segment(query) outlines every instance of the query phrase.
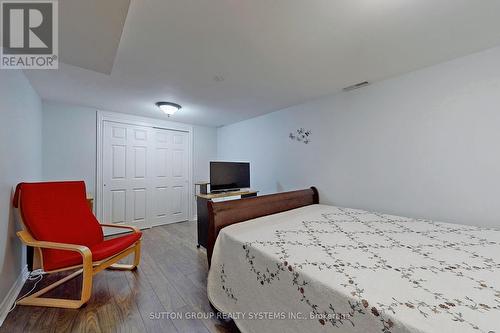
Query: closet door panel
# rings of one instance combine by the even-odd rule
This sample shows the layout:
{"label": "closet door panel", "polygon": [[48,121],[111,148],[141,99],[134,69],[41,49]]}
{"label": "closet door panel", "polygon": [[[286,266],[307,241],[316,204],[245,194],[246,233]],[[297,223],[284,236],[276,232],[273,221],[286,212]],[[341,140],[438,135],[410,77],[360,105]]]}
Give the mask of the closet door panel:
{"label": "closet door panel", "polygon": [[189,205],[188,186],[189,165],[188,146],[188,133],[105,121],[103,126],[104,130],[103,147],[103,161],[102,165],[103,175],[103,223],[129,224],[143,228],[188,220]]}

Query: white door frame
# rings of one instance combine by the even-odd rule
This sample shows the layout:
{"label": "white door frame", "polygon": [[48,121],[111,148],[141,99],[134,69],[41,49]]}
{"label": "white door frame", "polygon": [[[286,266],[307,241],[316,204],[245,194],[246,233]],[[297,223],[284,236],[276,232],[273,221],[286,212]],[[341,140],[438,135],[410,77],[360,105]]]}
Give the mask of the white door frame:
{"label": "white door frame", "polygon": [[103,165],[104,121],[108,121],[127,124],[156,128],[179,131],[188,133],[188,194],[189,198],[188,203],[188,219],[193,220],[193,204],[192,206],[193,191],[193,127],[190,125],[159,119],[143,117],[120,113],[97,110],[97,138],[96,179],[95,199],[96,207],[96,215],[99,221],[102,221],[103,213]]}

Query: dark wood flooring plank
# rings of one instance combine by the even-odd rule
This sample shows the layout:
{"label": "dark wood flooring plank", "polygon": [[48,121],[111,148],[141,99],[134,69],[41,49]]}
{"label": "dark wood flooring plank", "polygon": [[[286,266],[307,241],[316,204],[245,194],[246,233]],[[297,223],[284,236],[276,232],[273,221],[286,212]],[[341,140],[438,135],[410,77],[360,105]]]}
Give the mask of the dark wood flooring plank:
{"label": "dark wood flooring plank", "polygon": [[109,327],[111,328],[113,332],[145,332],[146,330],[140,314],[136,304],[135,293],[131,290],[125,274],[134,274],[133,272],[113,271],[106,271],[108,289],[113,298],[113,302],[117,309],[114,313],[115,315],[115,319]]}
{"label": "dark wood flooring plank", "polygon": [[165,276],[159,268],[157,262],[146,253],[141,257],[142,263],[138,271],[142,272],[149,282],[163,307],[165,311],[174,311],[186,305],[183,299],[174,286]]}
{"label": "dark wood flooring plank", "polygon": [[[95,275],[93,279],[93,286],[91,298],[85,306],[77,310],[77,315],[73,322],[70,332],[104,332],[106,328],[105,322],[107,318],[101,313],[107,313],[108,309],[106,307],[111,301],[112,297],[109,292],[106,280],[105,272]],[[64,312],[69,311],[64,309],[60,310]]]}
{"label": "dark wood flooring plank", "polygon": [[[56,313],[55,317],[54,324],[57,328],[57,332],[70,332],[72,328],[79,313],[79,310],[75,309],[56,309]],[[69,280],[63,288],[56,288],[58,289],[62,289],[58,296],[64,298],[71,299],[75,299],[81,296],[82,279],[81,277]]]}
{"label": "dark wood flooring plank", "polygon": [[[54,332],[54,325],[57,314],[58,309],[55,308],[29,307],[18,306],[13,312],[20,308],[26,308],[26,309],[30,315],[25,322],[23,332]],[[34,292],[40,290],[67,275],[66,273],[56,273],[58,274],[44,275],[42,279],[38,284]],[[44,296],[50,297],[55,294],[55,290],[50,293],[48,293]],[[28,292],[34,284],[30,281],[30,286]]]}
{"label": "dark wood flooring plank", "polygon": [[[210,333],[210,332],[200,319],[188,319],[185,317],[181,318],[177,318],[172,320],[174,325],[179,332],[186,333],[190,332],[195,333]],[[197,311],[188,305],[184,307],[180,308],[178,312],[185,316],[187,313],[191,313]]]}
{"label": "dark wood flooring plank", "polygon": [[164,318],[162,314],[166,312],[166,311],[157,296],[148,280],[143,277],[144,272],[139,269],[131,274],[126,274],[125,277],[126,277],[138,308],[147,332],[177,332],[171,320]]}

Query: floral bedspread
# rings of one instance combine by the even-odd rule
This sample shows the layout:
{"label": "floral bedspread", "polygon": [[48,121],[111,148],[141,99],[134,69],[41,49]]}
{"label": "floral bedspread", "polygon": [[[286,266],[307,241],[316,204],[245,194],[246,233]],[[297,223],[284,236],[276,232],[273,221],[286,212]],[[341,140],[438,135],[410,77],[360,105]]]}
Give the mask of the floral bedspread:
{"label": "floral bedspread", "polygon": [[216,242],[208,279],[208,296],[213,305],[222,312],[230,315],[242,332],[483,332],[500,332],[500,230],[435,222],[323,205],[313,205],[236,224],[223,229]]}

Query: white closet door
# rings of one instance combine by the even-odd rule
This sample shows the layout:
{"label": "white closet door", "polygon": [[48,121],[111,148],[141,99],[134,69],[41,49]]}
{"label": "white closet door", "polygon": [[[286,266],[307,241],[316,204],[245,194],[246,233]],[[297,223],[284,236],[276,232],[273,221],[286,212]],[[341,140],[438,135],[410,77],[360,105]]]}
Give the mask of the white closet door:
{"label": "white closet door", "polygon": [[140,228],[188,220],[188,134],[183,132],[104,121],[102,170],[103,178],[103,223],[113,223],[134,225]]}
{"label": "white closet door", "polygon": [[183,221],[188,220],[188,138],[187,133],[183,132],[160,129],[154,129],[154,153],[153,184],[154,184],[153,195],[154,206],[152,226]]}
{"label": "white closet door", "polygon": [[149,227],[148,214],[150,208],[148,202],[151,191],[149,169],[152,160],[150,143],[151,130],[145,127],[109,122],[104,122],[103,170],[103,213],[104,223],[110,223],[134,225],[141,228]]}

